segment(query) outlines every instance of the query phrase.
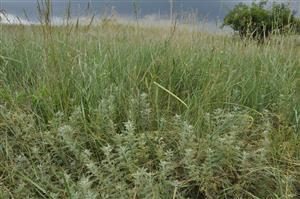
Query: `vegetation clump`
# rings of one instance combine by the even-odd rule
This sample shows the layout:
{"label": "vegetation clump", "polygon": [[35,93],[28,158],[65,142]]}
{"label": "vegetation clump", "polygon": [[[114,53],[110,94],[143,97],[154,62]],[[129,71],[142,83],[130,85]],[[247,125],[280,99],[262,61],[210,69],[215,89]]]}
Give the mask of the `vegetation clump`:
{"label": "vegetation clump", "polygon": [[281,4],[274,2],[270,8],[268,8],[267,1],[262,1],[258,3],[253,2],[250,6],[244,3],[237,4],[234,9],[230,11],[224,19],[223,26],[229,26],[235,31],[237,31],[242,38],[253,38],[261,40],[268,37],[270,34],[275,33],[283,34],[284,33],[293,32],[300,33],[299,28],[299,19],[296,18],[295,13],[286,4],[282,3]]}

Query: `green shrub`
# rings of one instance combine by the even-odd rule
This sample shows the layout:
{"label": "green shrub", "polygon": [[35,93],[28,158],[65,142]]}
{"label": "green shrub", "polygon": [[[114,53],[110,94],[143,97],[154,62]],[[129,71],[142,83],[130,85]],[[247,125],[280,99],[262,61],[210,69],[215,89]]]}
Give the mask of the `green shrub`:
{"label": "green shrub", "polygon": [[296,19],[294,24],[294,28],[295,32],[299,34],[300,32],[300,19]]}
{"label": "green shrub", "polygon": [[285,4],[273,3],[272,7],[268,10],[266,1],[263,1],[259,3],[252,3],[250,6],[243,3],[238,4],[234,9],[230,11],[224,19],[223,26],[230,26],[234,31],[238,31],[239,35],[243,38],[255,38],[261,40],[267,37],[272,33],[276,32],[281,34],[284,33],[289,32],[295,28],[292,27],[297,27],[298,22],[293,11]]}

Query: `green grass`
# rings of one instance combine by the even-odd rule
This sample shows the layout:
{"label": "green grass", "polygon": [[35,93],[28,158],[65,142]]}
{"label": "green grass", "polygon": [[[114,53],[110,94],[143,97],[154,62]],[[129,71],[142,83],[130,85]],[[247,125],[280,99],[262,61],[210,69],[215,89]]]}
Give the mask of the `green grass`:
{"label": "green grass", "polygon": [[276,37],[261,46],[252,41],[241,41],[230,36],[221,36],[189,31],[183,28],[140,27],[110,23],[92,27],[78,27],[1,26],[0,63],[0,198],[69,198],[73,199],[112,198],[211,198],[300,198],[300,192],[300,58],[299,43],[292,37]]}

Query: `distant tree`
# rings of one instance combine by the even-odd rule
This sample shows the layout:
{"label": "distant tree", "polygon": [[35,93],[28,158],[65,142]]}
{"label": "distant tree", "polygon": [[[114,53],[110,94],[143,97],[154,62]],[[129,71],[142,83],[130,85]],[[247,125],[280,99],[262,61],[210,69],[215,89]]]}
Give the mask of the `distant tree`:
{"label": "distant tree", "polygon": [[300,34],[300,19],[296,19],[296,21],[294,25],[294,28],[297,33]]}
{"label": "distant tree", "polygon": [[262,1],[258,3],[253,3],[249,5],[242,3],[237,5],[225,16],[223,26],[229,26],[235,31],[237,31],[242,38],[255,38],[261,40],[267,37],[273,32],[284,33],[293,29],[300,27],[298,19],[296,19],[295,14],[286,4],[273,3],[270,9],[267,8],[267,1]]}
{"label": "distant tree", "polygon": [[272,25],[272,30],[278,31],[281,33],[290,31],[294,24],[296,23],[295,12],[292,11],[289,7],[284,4],[276,4],[274,3],[270,12],[270,16]]}

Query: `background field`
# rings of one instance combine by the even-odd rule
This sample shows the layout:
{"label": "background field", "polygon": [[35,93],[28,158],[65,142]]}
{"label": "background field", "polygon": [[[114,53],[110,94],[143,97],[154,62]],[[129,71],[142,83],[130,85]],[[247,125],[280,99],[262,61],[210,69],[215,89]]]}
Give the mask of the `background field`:
{"label": "background field", "polygon": [[272,38],[262,46],[253,41],[243,41],[232,36],[207,34],[182,27],[148,27],[141,25],[125,25],[109,22],[97,26],[63,27],[39,26],[12,26],[6,25],[1,27],[0,63],[0,198],[187,198],[300,198],[300,188],[300,61],[299,38],[289,36]]}

